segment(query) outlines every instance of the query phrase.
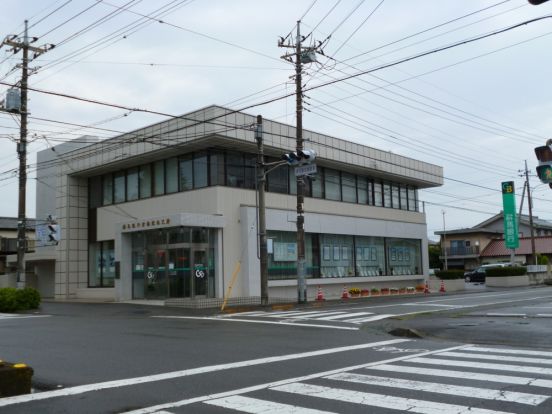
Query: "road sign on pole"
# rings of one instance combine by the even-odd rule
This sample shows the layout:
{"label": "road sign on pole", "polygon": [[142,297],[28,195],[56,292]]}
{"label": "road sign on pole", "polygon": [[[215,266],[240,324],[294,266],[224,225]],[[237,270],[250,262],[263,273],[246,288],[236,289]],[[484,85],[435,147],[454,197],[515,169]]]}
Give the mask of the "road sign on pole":
{"label": "road sign on pole", "polygon": [[316,164],[306,164],[299,166],[295,167],[295,175],[297,176],[301,176],[313,174],[317,172],[317,169]]}
{"label": "road sign on pole", "polygon": [[504,236],[506,248],[515,249],[519,247],[519,240],[516,213],[516,208],[514,186],[514,181],[509,181],[507,182],[502,182],[503,207],[504,221]]}

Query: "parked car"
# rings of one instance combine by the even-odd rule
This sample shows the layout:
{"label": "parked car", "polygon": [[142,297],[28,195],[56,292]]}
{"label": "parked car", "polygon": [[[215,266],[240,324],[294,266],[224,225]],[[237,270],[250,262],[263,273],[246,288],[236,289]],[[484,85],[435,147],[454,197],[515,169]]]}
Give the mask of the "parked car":
{"label": "parked car", "polygon": [[497,263],[495,264],[491,264],[483,265],[473,270],[464,273],[465,281],[469,283],[470,282],[479,282],[484,283],[486,278],[486,269],[492,268],[503,267],[507,267],[512,265],[509,263]]}

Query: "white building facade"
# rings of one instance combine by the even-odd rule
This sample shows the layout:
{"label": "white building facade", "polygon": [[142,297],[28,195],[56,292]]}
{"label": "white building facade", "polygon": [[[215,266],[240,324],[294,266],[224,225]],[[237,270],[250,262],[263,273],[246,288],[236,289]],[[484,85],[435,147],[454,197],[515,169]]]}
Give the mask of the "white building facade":
{"label": "white building facade", "polygon": [[[258,255],[256,192],[256,144],[253,127],[256,117],[217,106],[212,106],[107,140],[86,145],[46,159],[40,155],[37,184],[37,218],[55,214],[63,236],[57,246],[41,248],[26,257],[27,272],[34,275],[28,284],[39,286],[43,294],[58,299],[95,299],[119,301],[151,299],[185,303],[201,300],[223,298],[230,286],[232,274],[240,264],[231,297],[256,298],[260,297],[260,269]],[[418,189],[442,185],[443,176],[441,167],[347,141],[304,130],[305,147],[315,150],[318,171],[314,180],[306,179],[305,220],[308,299],[314,298],[318,286],[322,286],[328,296],[338,296],[343,287],[390,287],[413,286],[423,280],[428,271],[426,221],[418,199]],[[296,265],[296,179],[293,169],[285,165],[267,174],[266,219],[269,242],[269,297],[294,300],[297,296]],[[295,127],[264,119],[264,145],[267,162],[295,149]]]}

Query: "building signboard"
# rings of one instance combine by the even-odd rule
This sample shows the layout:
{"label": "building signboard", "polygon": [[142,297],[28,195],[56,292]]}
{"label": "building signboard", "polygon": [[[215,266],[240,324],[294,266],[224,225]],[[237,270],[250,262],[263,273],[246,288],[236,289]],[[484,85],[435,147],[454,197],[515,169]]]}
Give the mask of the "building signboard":
{"label": "building signboard", "polygon": [[504,221],[504,239],[506,248],[515,249],[519,247],[519,239],[516,212],[516,208],[514,186],[514,181],[509,181],[507,182],[502,182],[503,207]]}

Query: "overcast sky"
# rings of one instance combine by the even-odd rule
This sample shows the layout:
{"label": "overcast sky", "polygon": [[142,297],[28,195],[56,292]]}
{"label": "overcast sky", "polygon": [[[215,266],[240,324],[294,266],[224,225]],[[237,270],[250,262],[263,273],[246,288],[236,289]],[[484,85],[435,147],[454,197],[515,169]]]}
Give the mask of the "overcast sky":
{"label": "overcast sky", "polygon": [[[305,66],[305,83],[310,86],[374,68],[544,16],[552,13],[552,1],[535,7],[522,0],[341,0],[156,0],[1,0],[0,37],[22,33],[24,19],[29,19],[29,35],[39,38],[33,45],[53,44],[57,46],[30,64],[39,70],[29,79],[33,87],[121,105],[179,115],[214,103],[237,109],[293,92],[293,66],[279,58],[286,51],[277,45],[278,36],[287,37],[301,18],[301,33],[310,35],[305,42],[323,41],[325,56],[318,56],[318,63]],[[420,199],[425,201],[429,236],[443,228],[443,211],[448,229],[474,226],[502,209],[501,181],[515,180],[519,208],[524,180],[519,175],[526,159],[531,173],[535,215],[552,221],[552,191],[534,176],[536,161],[533,150],[552,135],[552,68],[552,18],[538,21],[495,35],[307,92],[303,127],[442,166],[445,178],[443,187],[420,191]],[[35,152],[85,134],[107,138],[118,133],[74,127],[50,121],[60,121],[124,132],[160,121],[165,117],[117,109],[30,91],[29,155],[28,218],[35,215]],[[17,216],[17,118],[0,112],[0,216]],[[294,124],[295,99],[291,97],[246,110],[250,113]],[[0,80],[11,84],[20,78],[20,70],[10,71],[21,59],[5,46],[0,51]],[[0,84],[1,96],[9,87]]]}

